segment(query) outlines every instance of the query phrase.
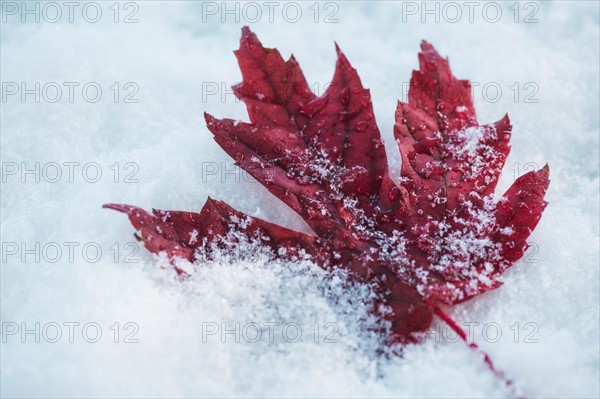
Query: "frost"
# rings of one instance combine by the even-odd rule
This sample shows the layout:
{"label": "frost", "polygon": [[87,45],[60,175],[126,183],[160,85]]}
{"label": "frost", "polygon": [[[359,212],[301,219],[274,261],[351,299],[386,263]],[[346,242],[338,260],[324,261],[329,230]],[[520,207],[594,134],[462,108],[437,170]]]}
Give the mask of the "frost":
{"label": "frost", "polygon": [[189,241],[188,241],[190,245],[192,245],[196,243],[198,238],[198,230],[194,229],[190,235]]}

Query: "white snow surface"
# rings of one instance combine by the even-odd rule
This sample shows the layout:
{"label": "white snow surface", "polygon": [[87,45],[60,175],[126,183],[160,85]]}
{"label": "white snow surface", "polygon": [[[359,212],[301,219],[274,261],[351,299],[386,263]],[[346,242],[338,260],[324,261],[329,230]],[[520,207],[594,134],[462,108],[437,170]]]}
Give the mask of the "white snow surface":
{"label": "white snow surface", "polygon": [[[260,255],[247,261],[226,257],[207,264],[185,281],[178,280],[163,257],[149,255],[142,247],[131,257],[134,230],[125,216],[100,207],[111,201],[150,208],[198,211],[208,196],[224,200],[237,209],[288,227],[308,230],[303,221],[248,176],[234,169],[233,162],[214,142],[204,124],[203,113],[247,121],[246,108],[224,89],[242,80],[234,55],[242,28],[255,13],[240,2],[241,17],[207,13],[222,3],[137,1],[137,23],[114,23],[113,2],[98,2],[104,12],[99,23],[85,22],[78,7],[70,24],[65,5],[61,22],[24,22],[3,7],[1,35],[2,137],[1,397],[505,397],[515,394],[492,375],[480,356],[461,343],[445,339],[440,324],[423,344],[407,346],[401,355],[381,355],[376,350],[382,338],[376,330],[384,327],[366,310],[372,294],[368,287],[348,284],[341,274],[329,274],[308,263],[272,262]],[[318,3],[320,23],[314,23],[313,2],[297,3],[303,14],[296,24],[282,18],[282,2],[270,22],[266,5],[257,1],[263,17],[250,25],[266,47],[277,47],[286,58],[293,52],[316,91],[322,93],[334,70],[336,41],[360,74],[364,86],[371,89],[376,117],[386,146],[393,176],[398,177],[400,161],[392,130],[396,100],[405,99],[411,70],[416,68],[420,40],[430,41],[450,62],[455,76],[477,82],[474,97],[480,123],[494,122],[508,112],[513,125],[512,150],[497,190],[500,195],[518,175],[549,163],[551,176],[547,210],[529,240],[533,247],[505,275],[504,286],[447,311],[462,325],[477,323],[473,337],[515,384],[517,393],[529,397],[599,397],[599,300],[599,7],[597,2],[521,2],[517,24],[512,2],[501,3],[503,15],[495,24],[483,19],[481,2],[470,23],[466,6],[458,2],[464,16],[456,23],[407,13],[409,4],[391,1]],[[7,96],[6,82],[33,84],[59,83],[63,96],[56,104],[45,100],[56,92],[51,86],[38,104],[32,96]],[[104,93],[97,103],[83,101],[81,87],[96,81]],[[242,338],[202,334],[225,323],[231,329],[247,327]],[[96,161],[103,174],[96,184],[84,180],[81,167]],[[21,171],[38,163],[41,173],[40,183]],[[133,91],[128,81],[138,85],[137,103],[123,103],[124,96]],[[283,338],[281,326],[289,326],[287,339],[300,328],[303,336],[297,343]],[[268,342],[266,323],[279,323],[272,342]],[[95,329],[81,330],[87,322],[101,328],[102,336],[94,344]],[[79,82],[71,103],[64,82]],[[119,81],[121,98],[115,104],[110,86]],[[121,20],[136,8],[119,3]],[[252,343],[257,326],[264,328],[262,340]],[[80,322],[69,341],[68,322]],[[78,162],[70,182],[67,162]],[[54,163],[61,165],[62,177],[56,183]],[[522,23],[533,10],[538,23]],[[333,10],[337,23],[321,22]],[[39,322],[39,333],[22,334],[23,327],[33,331]],[[220,88],[217,95],[206,95],[207,89]],[[135,183],[123,182],[133,170]],[[123,343],[129,333],[139,342]],[[63,336],[52,344],[58,326]],[[314,324],[319,324],[320,335],[315,339]],[[94,263],[98,246],[103,255]],[[325,339],[334,330],[334,343]],[[114,162],[120,172],[115,182]],[[498,326],[502,335],[494,342]]]}

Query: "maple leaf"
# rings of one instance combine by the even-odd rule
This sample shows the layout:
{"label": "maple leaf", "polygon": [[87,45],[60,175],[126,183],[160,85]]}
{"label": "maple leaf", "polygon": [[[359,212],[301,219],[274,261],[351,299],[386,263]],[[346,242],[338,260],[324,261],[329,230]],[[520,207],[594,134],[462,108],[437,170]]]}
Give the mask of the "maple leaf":
{"label": "maple leaf", "polygon": [[[247,106],[250,124],[205,114],[207,126],[217,143],[245,170],[304,219],[315,235],[288,229],[242,213],[224,203],[209,198],[200,213],[154,210],[151,214],[134,206],[110,204],[104,206],[127,213],[140,239],[151,253],[165,252],[170,259],[184,258],[195,262],[242,239],[268,246],[274,255],[290,260],[309,258],[324,268],[343,268],[356,280],[376,284],[380,303],[388,307],[391,330],[390,343],[418,342],[431,324],[436,313],[466,340],[466,334],[441,308],[459,303],[499,286],[503,272],[520,258],[528,246],[526,240],[537,224],[547,203],[543,199],[549,183],[549,167],[522,175],[497,202],[493,193],[510,149],[511,125],[507,115],[496,123],[479,126],[472,103],[470,82],[454,78],[447,63],[430,44],[423,42],[419,56],[420,70],[413,71],[407,103],[398,102],[394,132],[403,161],[398,185],[390,176],[386,154],[374,116],[370,93],[362,86],[359,76],[336,44],[337,62],[332,83],[320,98],[312,93],[294,56],[285,62],[277,50],[264,48],[254,33],[245,26],[236,55],[244,80],[232,89]],[[486,362],[494,369],[486,354]]]}

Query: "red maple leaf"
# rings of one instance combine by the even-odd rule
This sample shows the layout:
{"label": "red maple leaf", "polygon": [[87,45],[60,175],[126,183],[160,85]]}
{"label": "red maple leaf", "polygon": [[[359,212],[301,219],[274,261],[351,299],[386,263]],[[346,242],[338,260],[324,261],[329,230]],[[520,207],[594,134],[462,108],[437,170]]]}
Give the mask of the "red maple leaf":
{"label": "red maple leaf", "polygon": [[369,91],[363,87],[357,73],[337,45],[338,58],[332,83],[320,98],[312,93],[295,58],[284,61],[277,50],[264,48],[254,33],[244,27],[239,50],[235,51],[244,79],[233,91],[247,106],[250,124],[206,115],[207,126],[220,146],[245,170],[304,219],[316,235],[294,231],[244,214],[219,201],[209,198],[200,213],[154,210],[151,214],[133,206],[110,204],[104,206],[127,213],[147,249],[155,253],[164,251],[172,259],[180,257],[195,262],[226,246],[228,241],[249,240],[269,246],[275,256],[291,260],[309,257],[323,268],[342,268],[359,281],[377,284],[381,303],[391,308],[392,335],[389,342],[417,342],[430,325],[436,313],[466,340],[464,332],[441,308],[457,304],[501,285],[501,274],[523,255],[528,246],[526,240],[538,222],[546,205],[544,198],[549,182],[548,166],[520,177],[497,202],[492,196],[510,148],[511,125],[507,116],[492,124],[480,126],[475,115],[469,81],[454,78],[447,63],[430,44],[423,42],[419,56],[420,70],[413,71],[407,103],[398,102],[394,132],[401,153],[402,166],[399,186],[390,178],[386,156],[375,119]]}

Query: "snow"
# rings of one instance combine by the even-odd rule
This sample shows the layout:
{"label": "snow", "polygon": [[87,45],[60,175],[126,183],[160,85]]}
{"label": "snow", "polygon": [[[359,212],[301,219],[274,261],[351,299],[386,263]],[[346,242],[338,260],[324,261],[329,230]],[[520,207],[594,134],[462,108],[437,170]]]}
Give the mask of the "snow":
{"label": "snow", "polygon": [[[251,259],[223,256],[198,269],[189,280],[179,281],[164,258],[151,256],[138,245],[126,216],[99,208],[106,202],[132,203],[146,208],[199,210],[208,196],[223,199],[237,209],[294,228],[308,230],[304,222],[243,172],[238,172],[204,127],[203,112],[248,121],[244,107],[228,88],[242,79],[233,54],[245,18],[252,18],[250,3],[241,3],[239,24],[232,15],[211,14],[222,2],[147,2],[136,2],[138,24],[113,23],[112,3],[100,3],[104,15],[98,23],[87,23],[76,8],[73,23],[68,22],[66,5],[60,22],[21,23],[20,14],[11,15],[3,1],[2,50],[2,168],[1,395],[8,397],[148,397],[253,396],[318,397],[503,397],[511,394],[488,370],[479,355],[457,341],[437,322],[425,343],[405,348],[402,356],[375,354],[383,328],[366,310],[373,297],[369,287],[349,285],[342,275],[325,273],[306,261],[286,264],[258,254]],[[496,23],[487,22],[477,7],[470,23],[465,5],[459,23],[448,22],[451,10],[439,2],[440,22],[420,13],[421,2],[321,2],[318,24],[309,3],[297,3],[304,14],[296,24],[276,10],[270,23],[263,5],[263,19],[250,25],[266,46],[278,47],[286,58],[293,52],[312,88],[321,93],[333,75],[336,40],[370,91],[394,177],[398,175],[400,160],[391,131],[397,98],[404,98],[411,70],[417,67],[418,43],[424,38],[449,58],[455,76],[472,80],[479,122],[494,122],[508,111],[513,125],[512,149],[497,191],[501,195],[518,175],[549,163],[552,182],[547,197],[550,203],[530,241],[532,246],[523,259],[505,273],[504,286],[448,311],[464,327],[473,326],[472,337],[527,397],[598,397],[600,393],[599,302],[599,14],[597,2],[521,3],[517,24],[511,2],[502,3],[502,18]],[[40,103],[33,94],[8,96],[8,82],[31,89],[40,81]],[[97,323],[103,333],[97,343],[87,342],[81,334],[85,323]],[[82,88],[93,81],[100,87],[103,95],[97,102],[84,101]],[[207,334],[213,327],[235,329],[231,335]],[[120,4],[120,21],[136,9]],[[298,343],[288,337],[299,325],[303,334]],[[21,334],[22,327],[33,330],[40,323],[39,344],[35,333]],[[61,100],[49,102],[57,86],[62,88]],[[538,23],[522,22],[534,10]],[[335,23],[321,22],[337,9]],[[75,322],[73,341],[69,342],[69,322]],[[251,343],[258,325],[263,339]],[[338,342],[324,342],[333,329]],[[57,324],[63,336],[52,344]],[[269,342],[269,323],[278,323]],[[72,103],[67,82],[75,82]],[[86,339],[94,338],[94,325],[90,325]],[[84,95],[94,96],[94,84]]]}

